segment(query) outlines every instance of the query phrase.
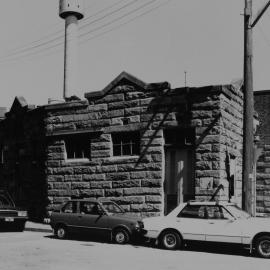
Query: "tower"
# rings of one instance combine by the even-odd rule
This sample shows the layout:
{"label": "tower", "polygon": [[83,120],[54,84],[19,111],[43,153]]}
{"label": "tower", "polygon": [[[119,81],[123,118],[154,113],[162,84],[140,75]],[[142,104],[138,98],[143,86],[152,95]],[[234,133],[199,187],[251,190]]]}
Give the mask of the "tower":
{"label": "tower", "polygon": [[78,86],[77,82],[78,72],[78,67],[77,63],[78,59],[78,21],[84,17],[83,8],[83,0],[59,0],[59,16],[65,20],[65,40],[64,63],[64,86],[63,97],[65,100],[75,91]]}

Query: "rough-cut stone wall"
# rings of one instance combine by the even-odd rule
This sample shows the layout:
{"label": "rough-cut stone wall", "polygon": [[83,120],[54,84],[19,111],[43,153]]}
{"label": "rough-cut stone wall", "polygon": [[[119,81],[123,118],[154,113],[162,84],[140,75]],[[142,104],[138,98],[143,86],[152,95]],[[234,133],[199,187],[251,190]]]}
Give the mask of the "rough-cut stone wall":
{"label": "rough-cut stone wall", "polygon": [[265,144],[262,150],[262,151],[257,163],[256,181],[256,206],[257,214],[260,215],[270,215],[270,145]]}
{"label": "rough-cut stone wall", "polygon": [[[225,144],[229,145],[231,151],[235,151],[239,159],[239,144],[241,140],[241,123],[237,126],[238,121],[241,121],[240,111],[241,95],[236,91],[232,91],[230,87],[222,89],[218,87],[170,89],[150,90],[141,89],[131,84],[117,85],[103,96],[89,98],[89,103],[75,108],[70,104],[64,104],[56,109],[47,105],[48,116],[46,120],[48,134],[54,135],[48,137],[47,160],[47,165],[48,194],[51,205],[61,203],[72,197],[107,197],[119,203],[127,211],[145,216],[150,215],[157,215],[163,212],[164,202],[163,186],[164,178],[164,143],[163,130],[169,128],[195,128],[196,141],[193,147],[195,155],[194,167],[195,173],[195,184],[194,195],[200,199],[209,197],[220,183],[222,179],[226,179],[225,170]],[[98,133],[93,133],[91,143],[91,160],[87,162],[76,162],[65,159],[64,136],[55,136],[62,130],[78,131],[84,129],[94,130],[103,129]],[[130,131],[139,130],[141,137],[140,156],[130,157],[112,157],[112,143],[111,136],[112,132]],[[227,120],[231,122],[228,128],[231,143],[225,140],[221,125],[221,109],[225,115],[224,126]],[[220,95],[224,89],[227,95]],[[240,191],[236,191],[237,195],[240,196]],[[234,143],[234,134],[237,138]]]}
{"label": "rough-cut stone wall", "polygon": [[224,90],[226,94],[221,94],[221,130],[220,151],[221,169],[220,174],[224,184],[225,189],[225,193],[228,197],[229,189],[229,180],[234,187],[234,194],[232,198],[239,206],[242,206],[242,169],[243,133],[243,94],[241,90],[238,90],[231,86],[226,87],[231,92]]}
{"label": "rough-cut stone wall", "polygon": [[257,129],[257,134],[259,137],[259,142],[257,143],[258,149],[258,156],[256,174],[256,205],[257,215],[270,215],[270,91],[268,90],[266,91],[262,91],[254,92],[254,106],[257,113],[258,113],[259,125]]}
{"label": "rough-cut stone wall", "polygon": [[[27,207],[33,217],[43,215],[45,209],[64,202],[71,198],[92,197],[107,197],[117,202],[127,211],[136,215],[150,216],[164,213],[165,137],[167,130],[195,131],[195,142],[191,138],[183,146],[194,152],[189,169],[193,171],[190,181],[193,189],[193,199],[208,199],[221,182],[225,187],[224,193],[219,195],[220,199],[228,199],[228,169],[226,165],[226,152],[236,159],[235,178],[237,183],[235,196],[238,200],[241,195],[240,156],[242,137],[242,93],[229,86],[212,86],[197,88],[184,88],[170,89],[168,83],[145,84],[124,73],[102,91],[85,94],[88,100],[61,103],[42,106],[36,109],[25,108],[25,101],[15,103],[7,117],[0,123],[0,140],[10,147],[8,162],[0,166],[0,176],[6,175],[13,192],[22,192]],[[113,156],[112,133],[135,131],[140,133],[140,154],[136,156]],[[67,159],[65,140],[69,134],[77,135],[82,133],[90,135],[89,146],[91,155],[90,159],[76,160]],[[18,161],[18,148],[21,156]],[[13,129],[17,131],[9,133]]]}
{"label": "rough-cut stone wall", "polygon": [[[242,192],[241,179],[241,168],[242,160],[241,156],[242,144],[242,94],[241,90],[236,90],[231,86],[217,86],[208,93],[204,91],[198,95],[197,93],[192,97],[191,110],[192,116],[191,125],[196,127],[196,142],[195,185],[197,198],[202,200],[210,198],[210,194],[213,194],[216,188],[221,184],[224,186],[224,192],[220,192],[219,199],[224,200],[228,200],[229,195],[228,188],[228,169],[234,164],[228,165],[228,152],[232,158],[235,158],[236,164],[234,174],[236,184],[235,187],[235,198],[238,204],[241,205],[241,196]],[[212,93],[216,90],[216,94]]]}
{"label": "rough-cut stone wall", "polygon": [[[90,100],[90,105],[76,110],[63,105],[61,110],[51,110],[48,105],[48,116],[46,120],[47,130],[52,135],[54,131],[65,130],[71,127],[77,130],[103,128],[101,134],[93,133],[91,143],[91,160],[87,162],[76,162],[65,159],[64,137],[53,136],[48,138],[47,159],[47,167],[48,193],[51,204],[57,204],[65,201],[71,197],[108,197],[120,204],[125,210],[135,214],[148,215],[157,215],[163,211],[164,149],[163,128],[185,126],[179,122],[186,112],[184,95],[177,96],[173,91],[167,93],[169,89],[162,91],[143,91],[131,85],[122,85],[116,87],[107,95],[102,98]],[[141,137],[140,156],[130,157],[112,157],[112,145],[111,132],[132,131],[139,130]]]}

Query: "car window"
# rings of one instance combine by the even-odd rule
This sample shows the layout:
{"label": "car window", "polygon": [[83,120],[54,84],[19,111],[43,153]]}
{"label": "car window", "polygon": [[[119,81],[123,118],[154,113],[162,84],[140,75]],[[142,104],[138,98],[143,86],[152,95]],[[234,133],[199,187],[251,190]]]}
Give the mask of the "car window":
{"label": "car window", "polygon": [[76,208],[77,204],[75,201],[71,201],[69,202],[62,208],[62,212],[67,213],[76,213],[77,211],[77,206]]}
{"label": "car window", "polygon": [[101,209],[99,205],[97,203],[93,202],[80,202],[80,213],[85,214],[95,215],[99,215],[101,211]]}
{"label": "car window", "polygon": [[8,198],[4,195],[1,194],[0,197],[0,207],[3,206],[12,206],[12,204]]}
{"label": "car window", "polygon": [[246,212],[242,210],[242,209],[235,205],[230,205],[226,206],[226,209],[236,218],[241,218],[239,219],[243,218],[245,219],[250,217],[250,215]]}
{"label": "car window", "polygon": [[233,217],[227,210],[222,207],[217,205],[212,205],[214,206],[207,206],[207,218],[210,219],[232,219]]}
{"label": "car window", "polygon": [[177,216],[177,217],[186,218],[197,218],[201,219],[205,218],[205,206],[197,205],[187,205]]}
{"label": "car window", "polygon": [[102,206],[104,207],[106,211],[113,214],[118,213],[123,213],[125,212],[120,206],[113,202],[105,201],[107,202],[102,202]]}
{"label": "car window", "polygon": [[223,213],[225,219],[233,219],[234,218],[232,214],[228,212],[228,210],[223,207],[221,207],[221,209]]}
{"label": "car window", "polygon": [[215,205],[211,206],[208,206],[206,207],[207,211],[207,218],[210,219],[224,219],[224,217],[223,212],[222,212],[220,207]]}

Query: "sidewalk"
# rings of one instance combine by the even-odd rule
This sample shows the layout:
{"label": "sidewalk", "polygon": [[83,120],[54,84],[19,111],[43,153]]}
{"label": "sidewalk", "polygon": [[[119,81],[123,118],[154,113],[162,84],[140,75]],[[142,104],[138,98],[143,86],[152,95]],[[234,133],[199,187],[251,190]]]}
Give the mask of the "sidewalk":
{"label": "sidewalk", "polygon": [[31,231],[40,232],[53,233],[53,231],[50,225],[49,224],[41,223],[37,223],[29,221],[27,221],[25,225],[25,231]]}

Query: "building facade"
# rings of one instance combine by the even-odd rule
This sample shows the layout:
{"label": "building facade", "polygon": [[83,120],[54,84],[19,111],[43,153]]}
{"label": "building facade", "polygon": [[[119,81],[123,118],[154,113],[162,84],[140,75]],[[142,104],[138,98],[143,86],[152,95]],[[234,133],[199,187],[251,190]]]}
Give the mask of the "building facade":
{"label": "building facade", "polygon": [[85,93],[85,100],[73,100],[69,102],[46,105],[35,108],[28,105],[23,98],[16,98],[11,109],[0,123],[0,143],[2,156],[0,172],[0,183],[11,191],[16,200],[27,207],[32,217],[42,218],[46,210],[71,198],[94,197],[108,197],[120,204],[126,211],[136,215],[149,216],[167,213],[181,202],[191,199],[208,200],[221,183],[223,187],[217,198],[223,200],[231,199],[241,205],[242,183],[242,154],[243,98],[242,90],[232,85],[211,86],[196,88],[171,88],[168,82],[147,84],[124,71],[101,91]]}

